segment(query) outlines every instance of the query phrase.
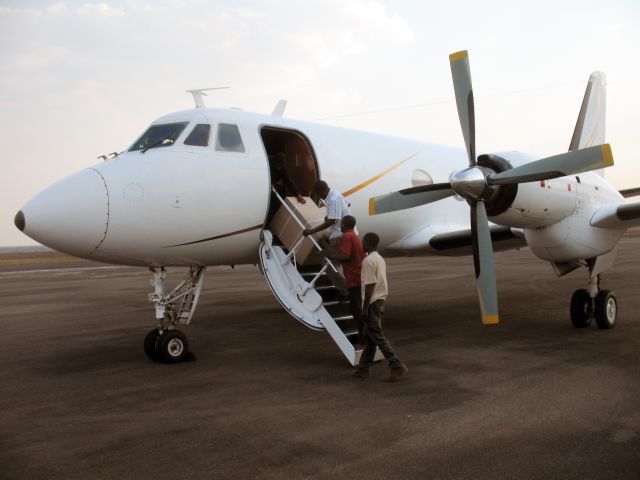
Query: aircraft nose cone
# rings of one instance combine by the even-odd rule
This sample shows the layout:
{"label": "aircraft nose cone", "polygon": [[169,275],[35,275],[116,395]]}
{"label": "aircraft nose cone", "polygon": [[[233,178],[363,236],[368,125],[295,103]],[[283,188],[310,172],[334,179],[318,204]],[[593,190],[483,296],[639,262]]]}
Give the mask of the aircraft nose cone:
{"label": "aircraft nose cone", "polygon": [[79,257],[87,257],[98,248],[105,238],[108,226],[109,206],[107,185],[102,175],[96,169],[86,169],[68,177],[50,186],[28,201],[14,219],[16,226],[31,238],[53,249]]}
{"label": "aircraft nose cone", "polygon": [[25,225],[25,217],[22,211],[18,211],[14,218],[14,223],[17,228],[21,231],[24,231]]}

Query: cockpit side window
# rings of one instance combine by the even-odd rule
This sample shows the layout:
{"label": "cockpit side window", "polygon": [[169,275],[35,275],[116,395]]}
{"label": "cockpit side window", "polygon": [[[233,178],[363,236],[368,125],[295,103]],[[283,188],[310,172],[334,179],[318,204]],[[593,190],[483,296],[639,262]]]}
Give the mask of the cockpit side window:
{"label": "cockpit side window", "polygon": [[187,137],[184,142],[185,145],[200,146],[206,147],[209,143],[209,139],[211,130],[211,125],[207,124],[197,124],[190,133]]}
{"label": "cockpit side window", "polygon": [[167,146],[172,145],[190,122],[177,122],[173,123],[153,125],[129,148],[129,151],[134,151]]}
{"label": "cockpit side window", "polygon": [[240,135],[240,133],[237,125],[221,123],[218,126],[216,144],[216,151],[237,152],[246,152]]}

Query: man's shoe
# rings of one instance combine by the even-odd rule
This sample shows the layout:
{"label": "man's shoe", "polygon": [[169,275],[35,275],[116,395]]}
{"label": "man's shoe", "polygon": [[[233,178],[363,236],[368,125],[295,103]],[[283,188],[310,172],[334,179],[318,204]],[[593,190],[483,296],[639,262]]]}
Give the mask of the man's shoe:
{"label": "man's shoe", "polygon": [[398,365],[400,366],[390,368],[388,376],[385,379],[385,381],[390,382],[396,382],[408,373],[408,368],[404,364]]}
{"label": "man's shoe", "polygon": [[367,369],[363,369],[357,368],[350,374],[354,377],[359,378],[369,378],[370,376],[370,371]]}

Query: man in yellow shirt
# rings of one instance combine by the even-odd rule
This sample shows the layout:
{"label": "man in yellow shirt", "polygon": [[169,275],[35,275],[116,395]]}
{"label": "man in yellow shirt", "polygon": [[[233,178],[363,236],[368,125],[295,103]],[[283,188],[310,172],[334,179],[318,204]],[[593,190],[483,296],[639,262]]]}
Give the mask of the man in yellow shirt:
{"label": "man in yellow shirt", "polygon": [[384,335],[381,324],[388,292],[386,273],[386,265],[384,260],[377,251],[379,236],[374,233],[368,233],[363,237],[362,246],[367,255],[362,263],[361,276],[363,303],[363,310],[364,334],[366,338],[366,346],[361,356],[359,364],[353,373],[354,377],[366,378],[370,377],[370,368],[375,357],[376,347],[380,349],[389,365],[389,374],[384,380],[393,382],[398,380],[408,372],[408,368],[398,359],[391,345]]}

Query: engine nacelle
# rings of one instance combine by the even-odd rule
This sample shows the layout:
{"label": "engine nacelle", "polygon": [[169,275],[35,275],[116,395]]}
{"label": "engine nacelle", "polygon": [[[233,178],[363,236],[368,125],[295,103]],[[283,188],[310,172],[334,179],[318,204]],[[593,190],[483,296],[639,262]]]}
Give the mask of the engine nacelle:
{"label": "engine nacelle", "polygon": [[[486,202],[487,213],[493,222],[505,226],[517,228],[539,228],[553,225],[572,215],[577,205],[576,188],[564,177],[557,179],[495,187],[495,192]],[[498,155],[481,155],[478,159],[478,164],[499,172],[537,160],[538,158],[517,152],[511,152]]]}
{"label": "engine nacelle", "polygon": [[[568,262],[593,258],[605,254],[613,249],[623,234],[625,230],[594,227],[590,223],[593,215],[602,205],[621,202],[622,198],[617,192],[599,181],[599,177],[590,171],[579,175],[562,177],[550,180],[523,183],[516,186],[502,186],[497,188],[495,192],[487,201],[487,211],[492,222],[509,227],[524,229],[525,239],[532,252],[539,258],[556,263]],[[497,172],[506,170],[539,159],[516,151],[498,155],[484,155],[478,158],[478,163]]]}
{"label": "engine nacelle", "polygon": [[581,215],[573,215],[549,227],[536,229],[530,228],[525,229],[524,233],[527,244],[531,250],[538,258],[556,263],[569,262],[594,258],[609,252],[615,247],[624,233],[624,230],[605,229],[591,226],[589,218]]}

